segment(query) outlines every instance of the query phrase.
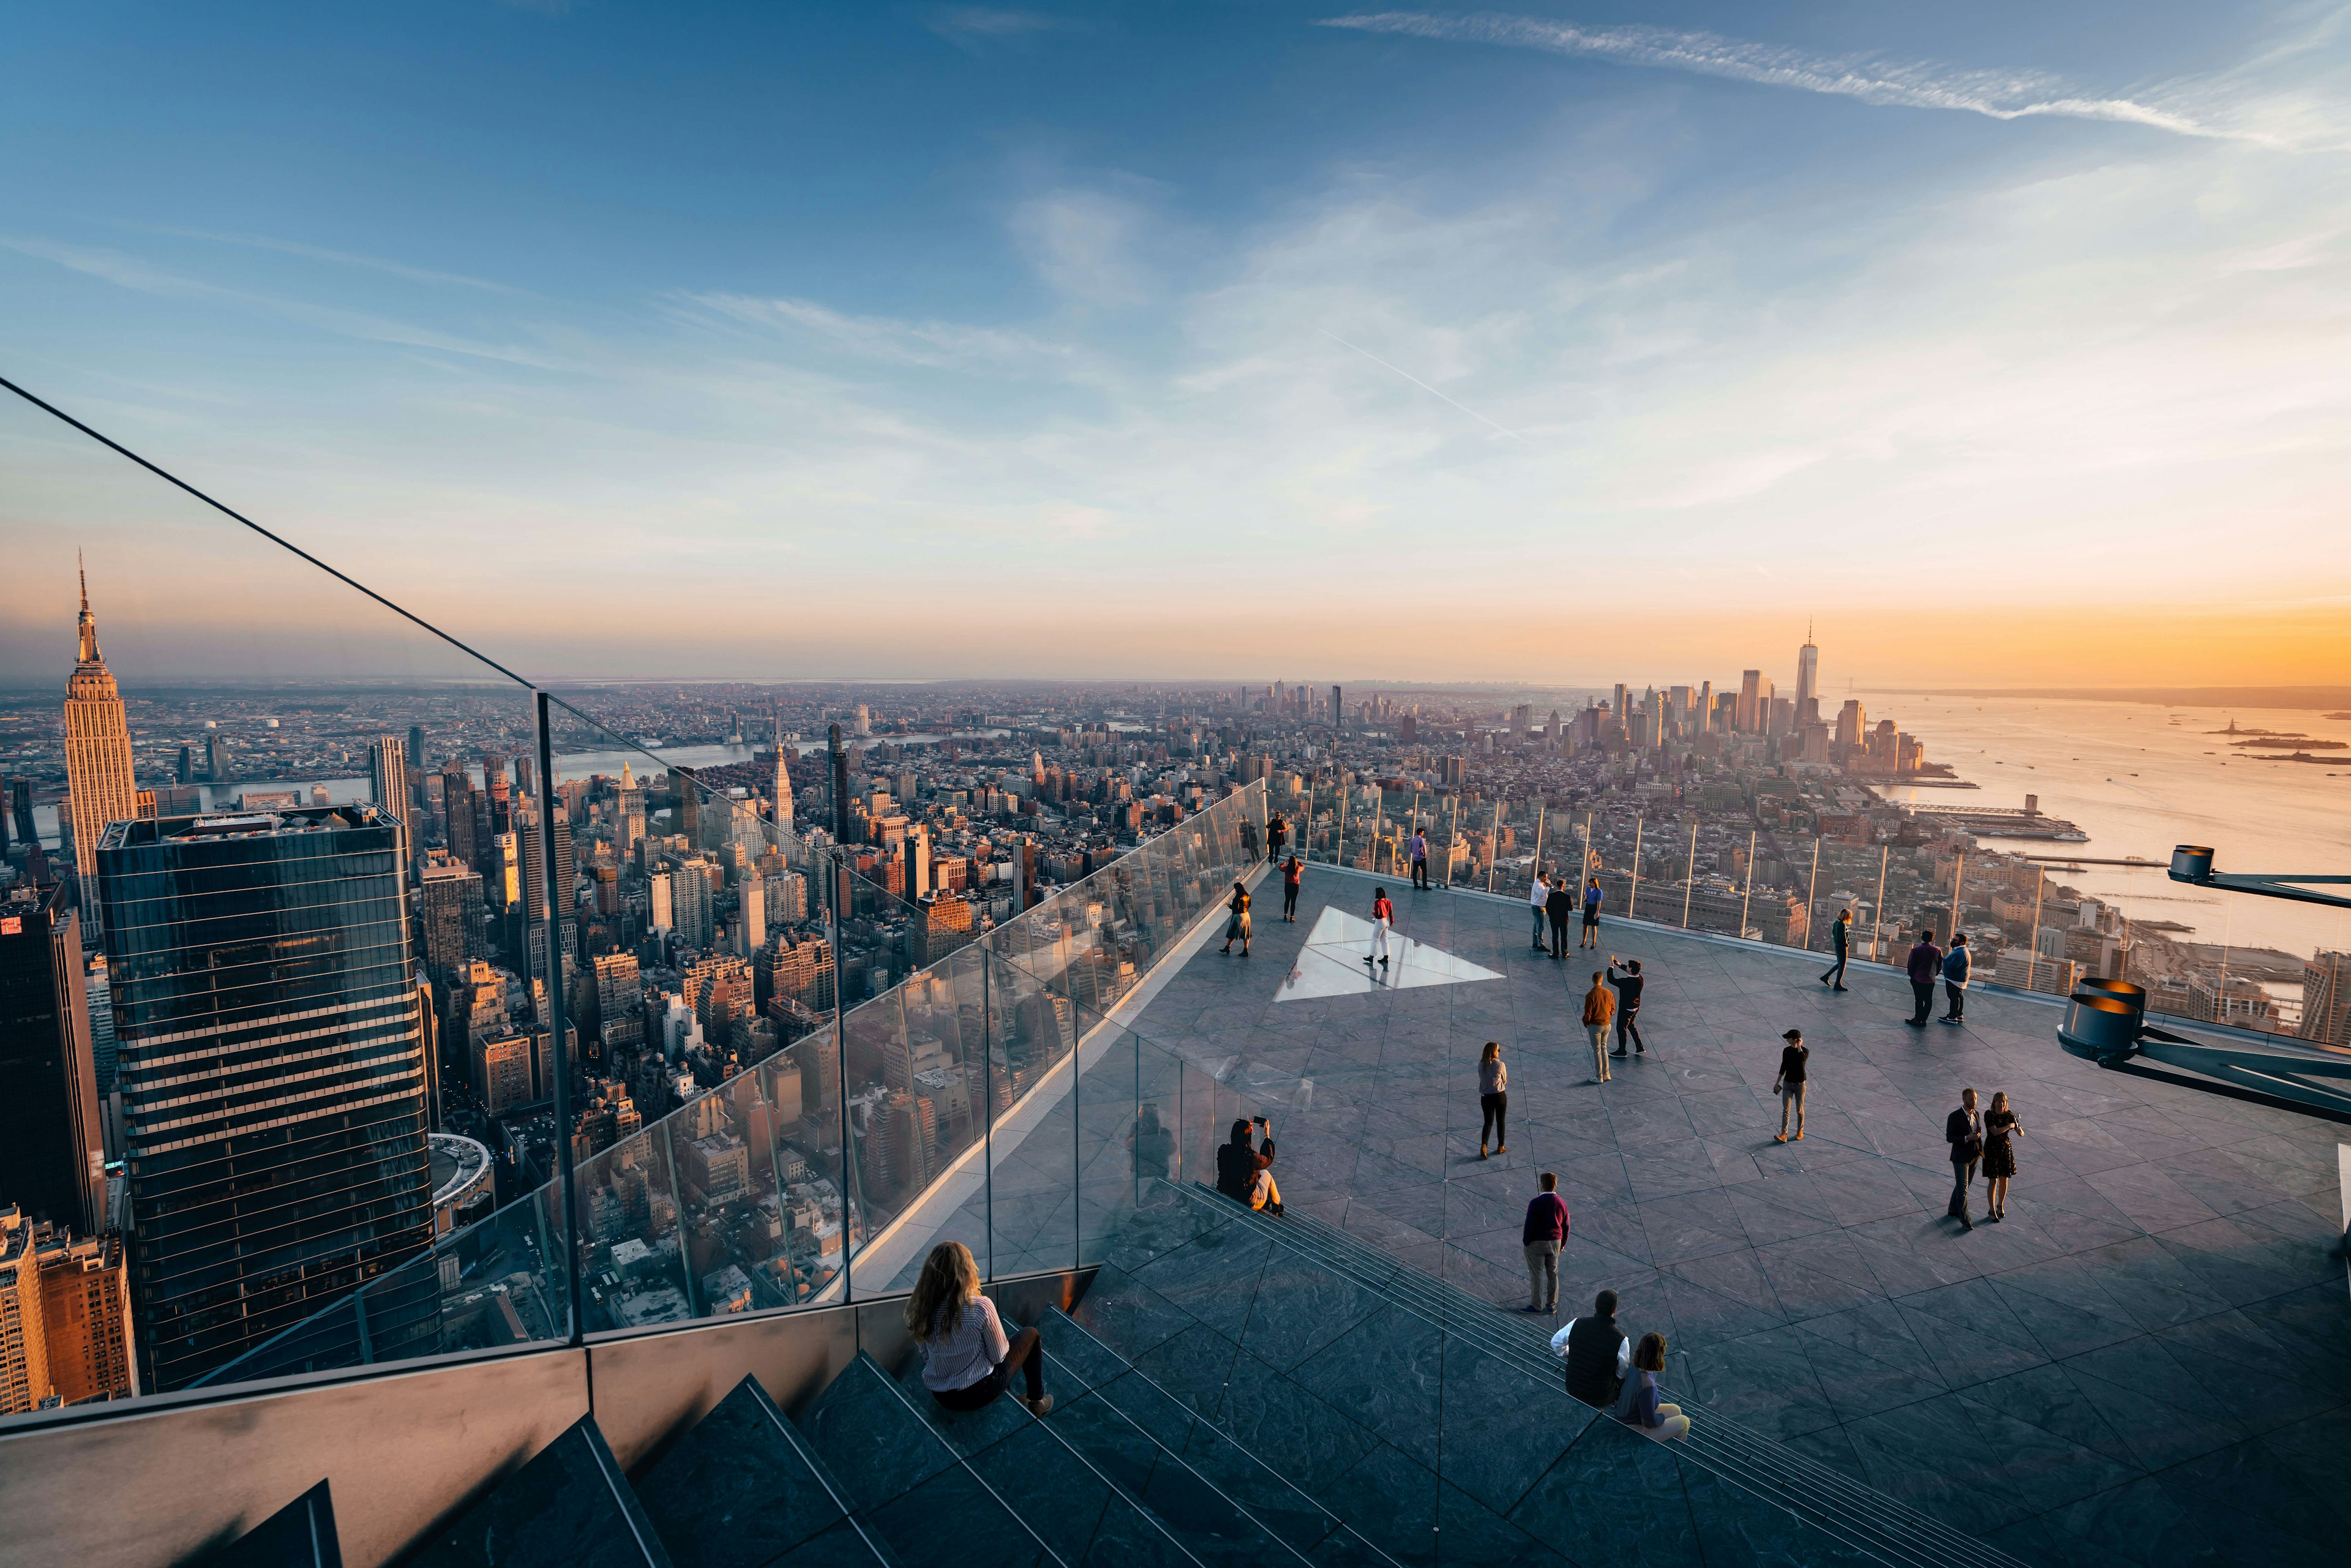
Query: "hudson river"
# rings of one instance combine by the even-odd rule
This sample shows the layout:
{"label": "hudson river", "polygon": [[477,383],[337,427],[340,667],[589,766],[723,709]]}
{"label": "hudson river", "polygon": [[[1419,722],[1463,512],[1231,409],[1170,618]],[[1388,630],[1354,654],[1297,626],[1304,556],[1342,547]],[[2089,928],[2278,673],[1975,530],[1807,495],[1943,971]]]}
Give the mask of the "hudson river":
{"label": "hudson river", "polygon": [[[1933,804],[2018,808],[2032,792],[2044,813],[2070,820],[2091,836],[2087,844],[2060,845],[2013,840],[1986,841],[2004,850],[2104,858],[2140,855],[2166,862],[2176,842],[2210,844],[2223,872],[2351,874],[2351,747],[2339,752],[2311,748],[2322,764],[2260,760],[2231,742],[2257,728],[2351,743],[2351,721],[2329,720],[2317,711],[2191,708],[2080,700],[1925,697],[1859,691],[1871,723],[1886,717],[1924,739],[1928,761],[1947,763],[1979,789],[1896,789],[1894,798]],[[2317,946],[2351,950],[2351,914],[2245,894],[2200,891],[2170,882],[2162,871],[2094,866],[2054,873],[2055,880],[2120,903],[2133,920],[2168,920],[2195,927],[2194,940],[2276,947],[2305,956]],[[1846,694],[1824,695],[1823,708],[1832,712]],[[2233,717],[2241,734],[2220,734]]]}

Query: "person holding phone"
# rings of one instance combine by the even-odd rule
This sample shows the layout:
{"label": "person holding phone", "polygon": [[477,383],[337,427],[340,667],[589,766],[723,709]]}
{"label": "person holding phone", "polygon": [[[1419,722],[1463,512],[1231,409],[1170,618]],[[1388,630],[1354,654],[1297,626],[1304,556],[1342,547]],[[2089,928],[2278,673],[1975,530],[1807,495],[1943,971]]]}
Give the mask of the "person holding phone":
{"label": "person holding phone", "polygon": [[[1275,1159],[1275,1148],[1267,1117],[1233,1120],[1228,1143],[1217,1151],[1217,1190],[1250,1207],[1278,1216],[1282,1209],[1280,1194],[1270,1168]],[[1253,1148],[1250,1135],[1254,1127],[1261,1136]]]}

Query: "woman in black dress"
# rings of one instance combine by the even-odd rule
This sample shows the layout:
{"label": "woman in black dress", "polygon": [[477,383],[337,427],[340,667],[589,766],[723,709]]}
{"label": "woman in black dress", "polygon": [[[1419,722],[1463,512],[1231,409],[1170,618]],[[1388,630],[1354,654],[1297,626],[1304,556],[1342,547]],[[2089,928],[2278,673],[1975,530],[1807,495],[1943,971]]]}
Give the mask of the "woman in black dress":
{"label": "woman in black dress", "polygon": [[2010,1179],[2017,1171],[2011,1137],[2022,1130],[2003,1092],[1996,1092],[1983,1122],[1984,1140],[1981,1171],[1989,1185],[1989,1218],[1995,1222],[2004,1218],[2004,1206]]}

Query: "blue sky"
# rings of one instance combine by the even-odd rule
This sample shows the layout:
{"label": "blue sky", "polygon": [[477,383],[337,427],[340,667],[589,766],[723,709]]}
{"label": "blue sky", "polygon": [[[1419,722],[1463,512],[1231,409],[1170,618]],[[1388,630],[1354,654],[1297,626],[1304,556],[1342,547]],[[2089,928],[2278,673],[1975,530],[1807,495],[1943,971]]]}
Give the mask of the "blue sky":
{"label": "blue sky", "polygon": [[[2010,5],[1350,10],[1343,5],[650,8],[584,3],[381,10],[99,5],[17,16],[0,72],[0,370],[533,673],[1706,677],[1791,648],[1805,614],[1865,677],[2351,679],[2351,643],[2325,634],[2350,591],[2351,16],[2342,6]],[[0,521],[35,592],[0,606],[0,678],[47,681],[78,546],[154,664],[229,668],[241,647],[326,638],[354,665],[401,664],[398,639],[160,490],[15,409],[0,412]],[[2233,634],[2161,634],[2145,604]]]}

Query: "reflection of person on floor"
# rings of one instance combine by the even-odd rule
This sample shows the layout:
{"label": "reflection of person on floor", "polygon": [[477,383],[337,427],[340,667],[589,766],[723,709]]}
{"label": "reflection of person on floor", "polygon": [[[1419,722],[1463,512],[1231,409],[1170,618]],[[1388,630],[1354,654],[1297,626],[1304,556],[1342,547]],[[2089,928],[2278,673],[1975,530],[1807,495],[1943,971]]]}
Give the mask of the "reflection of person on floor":
{"label": "reflection of person on floor", "polygon": [[1618,1397],[1629,1363],[1631,1345],[1616,1323],[1617,1295],[1604,1289],[1597,1293],[1591,1313],[1572,1321],[1550,1338],[1551,1349],[1565,1360],[1565,1390],[1571,1396],[1595,1407],[1611,1407]]}
{"label": "reflection of person on floor", "polygon": [[1365,963],[1384,969],[1390,962],[1389,934],[1394,921],[1394,907],[1384,888],[1377,887],[1372,911],[1373,928],[1371,949],[1364,958]]}
{"label": "reflection of person on floor", "polygon": [[[1281,1197],[1270,1169],[1276,1155],[1266,1117],[1235,1120],[1231,1124],[1229,1142],[1217,1150],[1217,1186],[1219,1192],[1249,1206],[1278,1216],[1281,1211]],[[1262,1130],[1259,1144],[1253,1149],[1249,1137],[1253,1127]]]}
{"label": "reflection of person on floor", "polygon": [[1691,1423],[1677,1404],[1661,1403],[1655,1375],[1664,1370],[1665,1337],[1654,1332],[1645,1334],[1634,1354],[1632,1372],[1622,1387],[1614,1409],[1615,1418],[1656,1441],[1671,1441],[1687,1435]]}
{"label": "reflection of person on floor", "polygon": [[932,1248],[914,1289],[903,1309],[903,1322],[924,1349],[923,1383],[942,1407],[958,1412],[982,1409],[1004,1393],[1016,1368],[1024,1375],[1027,1395],[1023,1404],[1036,1416],[1045,1416],[1053,1403],[1044,1393],[1040,1334],[1030,1327],[1008,1339],[994,1302],[982,1295],[975,1260],[962,1242],[946,1241]]}

